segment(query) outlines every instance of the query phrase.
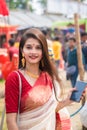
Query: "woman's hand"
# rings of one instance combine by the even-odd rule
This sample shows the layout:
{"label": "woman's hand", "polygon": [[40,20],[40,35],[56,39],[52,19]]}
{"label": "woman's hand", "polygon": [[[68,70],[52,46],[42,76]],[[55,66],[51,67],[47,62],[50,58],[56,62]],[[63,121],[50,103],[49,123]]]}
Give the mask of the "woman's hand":
{"label": "woman's hand", "polygon": [[[76,87],[75,87],[70,90],[68,95],[66,99],[65,100],[67,101],[67,105],[68,105],[73,102],[76,102],[72,100],[70,100],[71,95],[73,91],[77,91]],[[86,92],[86,91],[87,90],[84,90],[80,98],[81,101],[84,97]]]}
{"label": "woman's hand", "polygon": [[[76,102],[71,100],[70,99],[72,92],[77,90],[75,87],[71,89],[70,89],[68,93],[68,94],[65,99],[59,102],[58,103],[56,110],[57,111],[58,111],[64,107],[68,106],[69,105],[74,102]],[[81,98],[79,99],[82,100],[85,95],[85,90],[82,94]]]}
{"label": "woman's hand", "polygon": [[84,90],[80,99],[81,100],[85,97],[86,93],[86,90]]}
{"label": "woman's hand", "polygon": [[63,108],[64,107],[65,107],[71,104],[72,103],[74,102],[70,100],[70,99],[72,92],[76,90],[76,88],[74,88],[70,89],[70,91],[68,93],[67,97],[63,100],[58,102],[57,109],[56,107],[56,112]]}
{"label": "woman's hand", "polygon": [[64,101],[67,107],[68,104],[69,105],[75,101],[70,100],[70,99],[72,92],[77,90],[75,87],[73,89],[72,87],[69,91],[67,96],[64,100]]}

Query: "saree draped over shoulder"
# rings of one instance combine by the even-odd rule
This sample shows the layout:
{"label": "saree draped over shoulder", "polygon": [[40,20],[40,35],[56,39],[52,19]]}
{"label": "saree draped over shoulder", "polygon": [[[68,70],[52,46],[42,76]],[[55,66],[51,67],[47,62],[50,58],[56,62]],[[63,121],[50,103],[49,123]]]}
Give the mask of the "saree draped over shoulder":
{"label": "saree draped over shoulder", "polygon": [[20,114],[19,117],[19,130],[55,130],[56,124],[56,119],[55,110],[57,105],[57,101],[56,101],[53,89],[53,86],[52,81],[50,77],[47,73],[43,72],[37,80],[34,85],[35,86],[31,86],[30,84],[31,88],[22,98],[21,101],[21,109],[22,109]]}

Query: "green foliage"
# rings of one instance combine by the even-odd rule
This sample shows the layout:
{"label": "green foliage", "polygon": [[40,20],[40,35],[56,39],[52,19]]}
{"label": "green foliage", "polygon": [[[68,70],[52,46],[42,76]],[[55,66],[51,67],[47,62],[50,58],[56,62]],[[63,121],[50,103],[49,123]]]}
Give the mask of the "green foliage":
{"label": "green foliage", "polygon": [[40,2],[43,7],[46,7],[47,5],[47,0],[38,0],[38,2]]}
{"label": "green foliage", "polygon": [[30,0],[22,0],[24,1],[20,0],[16,0],[14,3],[14,0],[10,0],[9,4],[9,8],[12,9],[20,8],[25,9],[26,9],[27,2]]}
{"label": "green foliage", "polygon": [[29,9],[32,13],[34,11],[33,7],[31,6],[33,5],[29,5]]}
{"label": "green foliage", "polygon": [[9,8],[13,9],[17,7],[15,7],[16,5],[17,4],[12,1],[14,0],[12,0],[9,2]]}
{"label": "green foliage", "polygon": [[[15,3],[14,0],[9,0],[9,3],[8,4],[10,9],[14,9],[13,10],[18,8],[21,9],[27,9],[27,8],[29,1],[30,0],[15,0]],[[38,0],[38,1],[41,5],[44,10],[46,10],[47,4],[47,0]],[[33,6],[29,4],[29,9],[32,13],[34,11],[33,7],[31,7]]]}

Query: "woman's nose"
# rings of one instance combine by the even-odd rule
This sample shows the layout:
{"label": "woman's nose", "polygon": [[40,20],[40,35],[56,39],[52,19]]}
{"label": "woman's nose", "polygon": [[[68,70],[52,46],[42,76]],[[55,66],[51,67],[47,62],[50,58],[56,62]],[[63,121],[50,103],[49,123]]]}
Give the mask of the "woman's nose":
{"label": "woman's nose", "polygon": [[37,52],[36,49],[31,49],[33,50],[30,52],[35,53]]}

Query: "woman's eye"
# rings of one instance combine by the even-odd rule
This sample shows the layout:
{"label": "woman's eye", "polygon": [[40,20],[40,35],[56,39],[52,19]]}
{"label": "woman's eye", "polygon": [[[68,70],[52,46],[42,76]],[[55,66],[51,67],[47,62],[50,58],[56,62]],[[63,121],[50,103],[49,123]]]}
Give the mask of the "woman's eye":
{"label": "woman's eye", "polygon": [[32,47],[30,46],[25,47],[28,49],[32,49]]}
{"label": "woman's eye", "polygon": [[41,46],[37,46],[36,49],[42,49],[42,47]]}

